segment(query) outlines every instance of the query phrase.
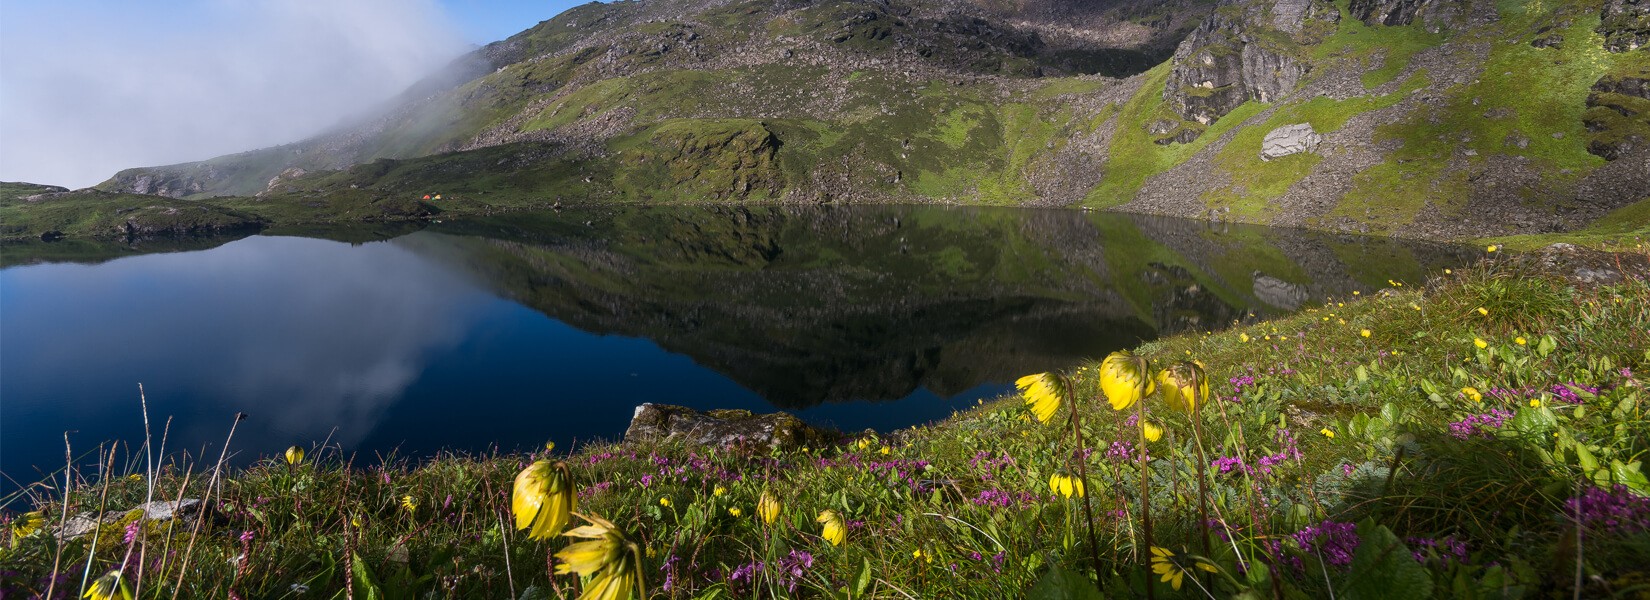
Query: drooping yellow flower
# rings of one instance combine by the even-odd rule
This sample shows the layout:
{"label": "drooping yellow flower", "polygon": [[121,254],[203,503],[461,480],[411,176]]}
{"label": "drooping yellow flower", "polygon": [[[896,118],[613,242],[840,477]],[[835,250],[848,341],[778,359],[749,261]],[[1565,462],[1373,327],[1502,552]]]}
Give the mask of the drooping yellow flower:
{"label": "drooping yellow flower", "polygon": [[1190,414],[1195,414],[1206,402],[1210,395],[1208,378],[1201,363],[1191,361],[1178,363],[1160,372],[1158,379],[1158,384],[1162,390],[1164,399],[1171,408]]}
{"label": "drooping yellow flower", "polygon": [[781,506],[778,500],[773,497],[767,490],[762,492],[757,504],[757,514],[765,524],[770,525],[776,520],[779,515]]}
{"label": "drooping yellow flower", "polygon": [[884,446],[879,449],[879,453],[883,455],[889,455],[891,451],[889,447]]}
{"label": "drooping yellow flower", "polygon": [[1101,388],[1113,409],[1121,411],[1131,407],[1154,391],[1155,387],[1146,359],[1125,350],[1112,353],[1103,361],[1100,370],[1100,380]]}
{"label": "drooping yellow flower", "polygon": [[571,474],[565,463],[540,459],[521,471],[515,479],[512,497],[512,510],[518,530],[531,528],[528,535],[532,539],[547,539],[560,533],[569,521],[576,504],[576,494]]}
{"label": "drooping yellow flower", "polygon": [[1063,399],[1065,386],[1058,376],[1050,373],[1040,373],[1019,378],[1016,382],[1016,386],[1021,392],[1026,404],[1040,423],[1048,423],[1061,406]]}
{"label": "drooping yellow flower", "polygon": [[1527,339],[1521,336],[1514,339],[1515,343],[1520,346],[1523,346],[1527,344]]}
{"label": "drooping yellow flower", "polygon": [[1488,343],[1484,340],[1480,338],[1474,338],[1473,344],[1479,349],[1483,349],[1487,348]]}
{"label": "drooping yellow flower", "polygon": [[1493,244],[1486,247],[1486,252],[1491,253],[1498,251],[1499,247],[1498,245],[1493,245]]}
{"label": "drooping yellow flower", "polygon": [[1327,438],[1332,439],[1335,437],[1335,432],[1328,428],[1322,428],[1319,433]]}
{"label": "drooping yellow flower", "polygon": [[558,574],[576,573],[587,578],[580,600],[615,600],[646,597],[641,570],[642,559],[639,547],[612,523],[600,517],[579,515],[591,523],[565,532],[565,536],[590,540],[571,544],[555,554],[560,561],[555,568]]}
{"label": "drooping yellow flower", "polygon": [[846,539],[846,526],[840,514],[833,510],[826,509],[820,513],[816,521],[822,525],[822,537],[835,546],[840,546]]}
{"label": "drooping yellow flower", "polygon": [[1461,389],[1462,394],[1468,399],[1476,403],[1482,403],[1482,394],[1474,387],[1468,386]]}
{"label": "drooping yellow flower", "polygon": [[302,463],[305,457],[305,450],[299,446],[293,445],[286,450],[284,456],[287,463],[294,466]]}
{"label": "drooping yellow flower", "polygon": [[552,451],[556,448],[556,443],[552,440],[545,442],[545,449],[547,453]]}
{"label": "drooping yellow flower", "polygon": [[1049,483],[1051,492],[1070,499],[1074,496],[1081,498],[1086,495],[1085,486],[1081,478],[1065,473],[1057,472],[1051,476]]}
{"label": "drooping yellow flower", "polygon": [[43,511],[32,511],[21,515],[12,524],[12,533],[14,545],[20,540],[42,529],[48,523]]}
{"label": "drooping yellow flower", "polygon": [[671,502],[668,497],[662,497],[658,500],[660,505],[666,507],[671,507]]}
{"label": "drooping yellow flower", "polygon": [[410,495],[405,495],[401,500],[401,505],[404,510],[409,513],[416,513],[418,505],[415,499]]}
{"label": "drooping yellow flower", "polygon": [[1162,576],[1161,581],[1170,583],[1172,588],[1178,591],[1181,587],[1186,573],[1173,559],[1174,553],[1164,548],[1151,546],[1151,568],[1154,573]]}
{"label": "drooping yellow flower", "polygon": [[1369,329],[1361,329],[1359,333],[1361,337],[1368,338],[1372,336],[1372,331]]}
{"label": "drooping yellow flower", "polygon": [[1142,426],[1145,439],[1149,442],[1155,442],[1161,439],[1163,433],[1163,429],[1157,425],[1150,422],[1143,421]]}
{"label": "drooping yellow flower", "polygon": [[1247,343],[1251,338],[1245,333],[1240,333],[1239,338],[1240,342]]}
{"label": "drooping yellow flower", "polygon": [[720,485],[715,485],[712,492],[714,497],[720,497],[726,494],[727,490],[724,486]]}
{"label": "drooping yellow flower", "polygon": [[738,507],[732,507],[728,509],[729,514],[734,517],[740,517],[742,514],[742,510]]}
{"label": "drooping yellow flower", "polygon": [[120,570],[112,570],[96,580],[88,587],[82,598],[92,600],[132,600],[133,596],[124,581]]}

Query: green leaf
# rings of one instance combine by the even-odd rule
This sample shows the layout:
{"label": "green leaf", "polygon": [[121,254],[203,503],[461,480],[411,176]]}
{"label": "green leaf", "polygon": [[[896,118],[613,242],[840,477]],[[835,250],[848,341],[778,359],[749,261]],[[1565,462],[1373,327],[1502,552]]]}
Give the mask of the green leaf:
{"label": "green leaf", "polygon": [[858,597],[864,596],[869,588],[872,577],[871,563],[866,557],[862,563],[862,567],[856,579],[853,596]]}
{"label": "green leaf", "polygon": [[1431,597],[1434,582],[1424,567],[1414,560],[1411,551],[1389,529],[1366,519],[1356,527],[1360,540],[1349,569],[1349,573],[1340,586],[1337,597],[1346,600],[1380,599],[1393,600],[1424,600]]}
{"label": "green leaf", "polygon": [[1031,589],[1026,597],[1030,600],[1104,600],[1104,597],[1092,582],[1086,576],[1064,569],[1056,564],[1051,566]]}
{"label": "green leaf", "polygon": [[385,600],[383,592],[374,581],[370,570],[362,559],[357,554],[351,553],[351,569],[353,576],[353,586],[356,591],[355,597],[365,600]]}

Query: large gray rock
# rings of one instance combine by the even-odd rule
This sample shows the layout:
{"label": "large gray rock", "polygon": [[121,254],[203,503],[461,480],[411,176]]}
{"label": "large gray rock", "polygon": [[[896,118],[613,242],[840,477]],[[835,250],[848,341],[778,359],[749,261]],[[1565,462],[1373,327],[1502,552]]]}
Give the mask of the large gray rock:
{"label": "large gray rock", "polygon": [[1301,32],[1310,18],[1338,19],[1338,12],[1319,8],[1316,3],[1280,0],[1279,5],[1285,14],[1274,14],[1270,20],[1254,15],[1217,11],[1197,27],[1178,47],[1173,59],[1173,67],[1164,90],[1164,99],[1186,120],[1209,124],[1250,100],[1272,102],[1292,92],[1308,72],[1307,65],[1291,56],[1274,34],[1266,32],[1275,24],[1282,24],[1284,32]]}
{"label": "large gray rock", "polygon": [[1352,17],[1371,25],[1403,26],[1412,24],[1420,12],[1433,2],[1431,0],[1351,0],[1348,11]]}
{"label": "large gray rock", "polygon": [[1628,52],[1650,45],[1650,0],[1609,0],[1601,12],[1601,22],[1596,31],[1605,37],[1604,47],[1611,52]]}
{"label": "large gray rock", "polygon": [[704,412],[681,406],[647,403],[637,407],[625,435],[625,442],[657,442],[681,440],[692,444],[717,447],[733,446],[788,450],[810,445],[833,443],[841,436],[838,432],[812,427],[789,413],[756,414],[745,410],[713,410]]}
{"label": "large gray rock", "polygon": [[139,505],[123,511],[108,511],[97,517],[95,513],[85,513],[67,518],[62,525],[55,533],[59,539],[70,540],[90,534],[101,525],[109,525],[121,522],[135,511],[141,511],[143,520],[149,522],[162,522],[178,518],[180,525],[192,525],[200,512],[202,502],[198,499],[184,499],[180,501],[155,501]]}
{"label": "large gray rock", "polygon": [[1310,124],[1303,123],[1282,126],[1270,132],[1264,137],[1261,153],[1262,160],[1271,160],[1295,154],[1315,151],[1322,141],[1322,137],[1316,133]]}

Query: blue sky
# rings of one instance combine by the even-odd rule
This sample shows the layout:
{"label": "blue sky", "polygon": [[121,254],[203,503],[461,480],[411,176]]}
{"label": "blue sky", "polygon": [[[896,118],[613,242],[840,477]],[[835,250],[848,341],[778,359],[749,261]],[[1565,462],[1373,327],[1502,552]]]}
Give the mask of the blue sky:
{"label": "blue sky", "polygon": [[473,43],[480,44],[501,40],[575,6],[588,3],[588,0],[441,0],[441,5],[453,19],[462,37]]}

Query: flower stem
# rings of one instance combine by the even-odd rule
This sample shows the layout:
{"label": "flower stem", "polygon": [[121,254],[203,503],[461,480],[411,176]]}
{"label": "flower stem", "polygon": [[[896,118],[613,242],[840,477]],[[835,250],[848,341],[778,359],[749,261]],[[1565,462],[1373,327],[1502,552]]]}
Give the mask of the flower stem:
{"label": "flower stem", "polygon": [[1071,416],[1070,420],[1072,431],[1075,437],[1077,449],[1076,456],[1079,480],[1082,484],[1084,491],[1082,495],[1087,525],[1087,531],[1088,541],[1090,545],[1097,586],[1103,589],[1105,579],[1102,570],[1097,541],[1094,531],[1094,520],[1091,501],[1086,492],[1090,487],[1086,472],[1086,459],[1084,455],[1085,446],[1083,440],[1076,402],[1070,402],[1070,409]]}
{"label": "flower stem", "polygon": [[[1150,505],[1149,470],[1145,432],[1144,401],[1136,402],[1137,414],[1137,426],[1139,446],[1138,451],[1138,458],[1140,469],[1142,532],[1146,554],[1149,554],[1153,541]],[[1147,577],[1146,593],[1148,600],[1155,598],[1155,588],[1150,577]]]}

